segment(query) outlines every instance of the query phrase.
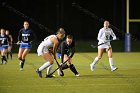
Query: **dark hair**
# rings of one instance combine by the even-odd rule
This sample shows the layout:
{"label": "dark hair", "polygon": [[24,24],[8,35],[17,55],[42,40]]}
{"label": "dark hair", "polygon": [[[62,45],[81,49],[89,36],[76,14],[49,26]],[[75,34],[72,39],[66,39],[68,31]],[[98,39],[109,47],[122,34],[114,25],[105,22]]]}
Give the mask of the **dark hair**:
{"label": "dark hair", "polygon": [[67,37],[65,38],[72,39],[73,39],[73,36],[71,35],[67,35]]}

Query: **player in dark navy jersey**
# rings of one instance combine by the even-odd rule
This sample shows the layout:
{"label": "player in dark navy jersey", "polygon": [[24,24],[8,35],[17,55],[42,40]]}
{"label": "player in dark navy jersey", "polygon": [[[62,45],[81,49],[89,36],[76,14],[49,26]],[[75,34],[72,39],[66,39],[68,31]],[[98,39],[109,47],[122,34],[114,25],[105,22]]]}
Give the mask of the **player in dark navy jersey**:
{"label": "player in dark navy jersey", "polygon": [[12,60],[12,44],[13,40],[12,36],[9,31],[10,30],[6,30],[6,33],[5,33],[10,39],[11,44],[8,46],[7,59],[9,59],[9,53]]}
{"label": "player in dark navy jersey", "polygon": [[5,29],[2,28],[0,31],[1,35],[0,33],[0,40],[1,52],[1,56],[2,64],[6,64],[7,62],[7,60],[5,56],[6,55],[8,50],[8,46],[10,43],[10,39],[5,33]]}
{"label": "player in dark navy jersey", "polygon": [[[61,61],[62,63],[68,59],[69,59],[68,62],[68,64],[66,64],[62,65],[62,70],[69,68],[70,68],[71,71],[77,76],[81,75],[77,72],[77,71],[75,67],[72,63],[72,58],[75,52],[75,41],[73,40],[73,36],[71,35],[67,35],[66,40],[61,43],[58,48],[57,51],[58,58],[61,58]],[[61,72],[60,73],[60,68],[58,71],[58,75],[63,76]]]}
{"label": "player in dark navy jersey", "polygon": [[18,58],[20,61],[20,70],[22,71],[24,66],[25,60],[26,55],[27,55],[32,47],[32,44],[31,44],[34,38],[34,34],[33,29],[32,31],[29,27],[29,22],[28,21],[24,21],[24,25],[23,23],[24,28],[22,28],[19,32],[18,36],[18,40],[17,44],[20,44],[18,56]]}

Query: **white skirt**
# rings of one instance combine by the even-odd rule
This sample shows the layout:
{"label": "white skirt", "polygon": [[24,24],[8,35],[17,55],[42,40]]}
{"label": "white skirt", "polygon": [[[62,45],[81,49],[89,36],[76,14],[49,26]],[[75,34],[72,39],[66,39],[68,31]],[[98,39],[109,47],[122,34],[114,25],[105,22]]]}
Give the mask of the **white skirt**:
{"label": "white skirt", "polygon": [[[111,47],[110,42],[108,42],[104,44],[98,46],[98,48],[103,48],[101,49],[106,48],[107,48]],[[97,44],[102,44],[100,42]]]}
{"label": "white skirt", "polygon": [[45,53],[49,53],[49,48],[48,50],[47,46],[43,46],[41,43],[38,47],[37,51],[38,55],[39,56],[43,55]]}

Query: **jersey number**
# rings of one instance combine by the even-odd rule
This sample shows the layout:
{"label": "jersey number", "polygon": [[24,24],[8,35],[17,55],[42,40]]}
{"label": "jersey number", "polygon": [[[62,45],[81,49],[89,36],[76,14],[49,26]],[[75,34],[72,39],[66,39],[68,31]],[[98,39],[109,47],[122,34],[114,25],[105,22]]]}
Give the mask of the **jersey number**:
{"label": "jersey number", "polygon": [[24,36],[23,39],[24,41],[28,41],[28,37],[26,36]]}

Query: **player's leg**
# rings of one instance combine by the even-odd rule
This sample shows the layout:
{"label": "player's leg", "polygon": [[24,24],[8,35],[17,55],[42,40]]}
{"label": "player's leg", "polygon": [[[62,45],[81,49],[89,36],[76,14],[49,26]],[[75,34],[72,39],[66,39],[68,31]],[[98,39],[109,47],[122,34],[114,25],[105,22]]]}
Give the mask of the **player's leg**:
{"label": "player's leg", "polygon": [[21,61],[20,70],[23,70],[24,65],[25,61],[25,57],[26,57],[30,50],[31,49],[25,48],[27,49],[23,49],[25,50],[23,51],[21,59],[23,59]]}
{"label": "player's leg", "polygon": [[3,50],[1,52],[2,58],[1,56],[2,63],[6,64],[7,62],[6,56],[5,56],[7,53],[7,48],[3,48]]}
{"label": "player's leg", "polygon": [[[44,59],[44,60],[48,61],[46,62],[35,71],[38,73],[39,77],[43,78],[42,77],[42,70],[46,69],[48,67],[54,63],[54,60],[50,53],[46,53],[42,54],[42,55]],[[49,68],[49,70],[50,70],[50,69]],[[48,72],[49,72],[49,71],[48,70]]]}
{"label": "player's leg", "polygon": [[20,62],[20,65],[22,60],[22,55],[24,51],[24,48],[19,48],[18,57],[18,58]]}
{"label": "player's leg", "polygon": [[[63,68],[64,64],[61,63],[60,65],[62,65],[61,68],[58,69],[57,72],[59,76],[64,76],[64,72],[61,70],[65,70]],[[62,54],[58,53],[57,54],[58,59],[61,59],[61,55]]]}
{"label": "player's leg", "polygon": [[94,69],[95,64],[101,59],[104,51],[104,48],[98,48],[98,55],[99,56],[95,57],[94,61],[90,64],[90,68],[92,72]]}
{"label": "player's leg", "polygon": [[111,71],[113,71],[117,70],[117,66],[116,68],[113,63],[112,52],[112,48],[111,47],[107,49],[106,48],[107,55],[108,53],[110,67],[111,69]]}
{"label": "player's leg", "polygon": [[9,48],[8,46],[7,58],[8,60],[9,58]]}
{"label": "player's leg", "polygon": [[[76,76],[80,76],[80,75],[76,69],[76,68],[72,62],[72,58],[71,58],[68,60],[69,66],[65,65],[64,68],[70,68],[70,69]],[[65,61],[69,58],[68,55],[64,55],[64,61]]]}
{"label": "player's leg", "polygon": [[11,60],[12,58],[12,46],[9,46],[8,49],[7,58],[9,58],[9,53],[10,55]]}

